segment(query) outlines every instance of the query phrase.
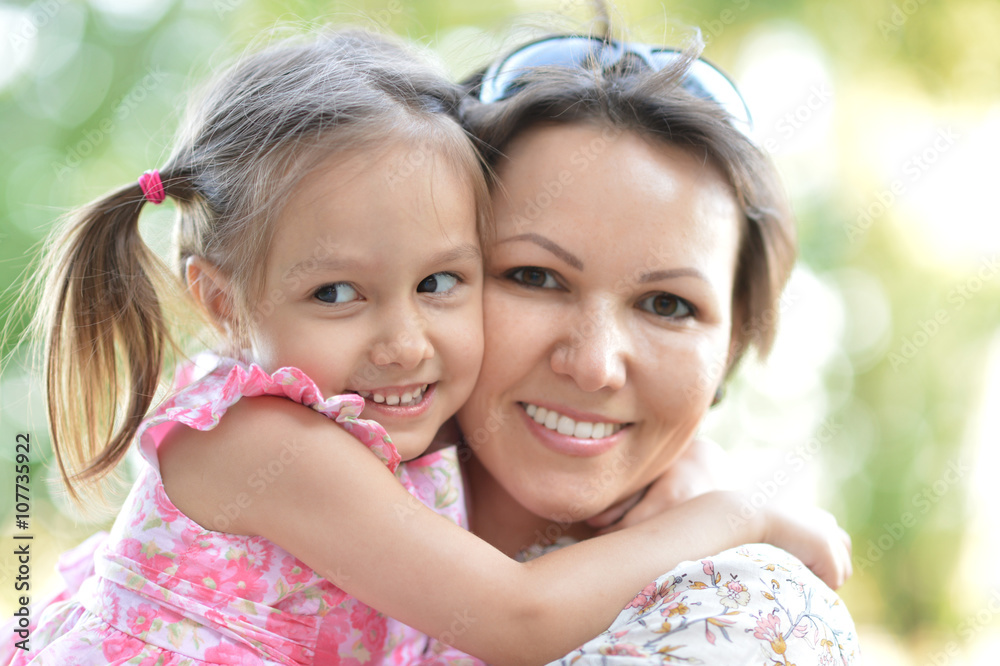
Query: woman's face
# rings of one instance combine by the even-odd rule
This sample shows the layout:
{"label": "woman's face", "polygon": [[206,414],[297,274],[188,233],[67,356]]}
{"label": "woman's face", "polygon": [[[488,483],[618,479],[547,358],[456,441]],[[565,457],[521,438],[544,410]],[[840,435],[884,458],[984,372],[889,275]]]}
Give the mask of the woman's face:
{"label": "woman's face", "polygon": [[478,383],[458,420],[478,460],[511,497],[535,515],[563,522],[583,521],[642,488],[669,466],[690,442],[724,374],[730,342],[732,292],[739,235],[739,212],[732,190],[720,172],[700,156],[626,132],[582,123],[540,126],[523,133],[505,151],[507,158],[497,167],[501,183],[494,198],[497,233],[485,284],[485,357]]}

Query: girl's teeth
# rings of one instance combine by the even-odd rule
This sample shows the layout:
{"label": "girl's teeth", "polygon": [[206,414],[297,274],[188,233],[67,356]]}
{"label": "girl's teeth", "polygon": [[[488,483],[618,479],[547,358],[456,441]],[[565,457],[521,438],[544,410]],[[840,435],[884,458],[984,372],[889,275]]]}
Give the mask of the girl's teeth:
{"label": "girl's teeth", "polygon": [[377,403],[383,403],[391,406],[402,405],[406,406],[418,403],[422,400],[423,395],[430,384],[426,384],[417,389],[411,390],[400,395],[388,395],[363,391],[358,392],[363,398],[372,400]]}
{"label": "girl's teeth", "polygon": [[586,439],[600,439],[611,435],[617,432],[622,428],[622,424],[604,423],[578,422],[569,417],[526,402],[524,407],[529,416],[538,423],[563,435]]}

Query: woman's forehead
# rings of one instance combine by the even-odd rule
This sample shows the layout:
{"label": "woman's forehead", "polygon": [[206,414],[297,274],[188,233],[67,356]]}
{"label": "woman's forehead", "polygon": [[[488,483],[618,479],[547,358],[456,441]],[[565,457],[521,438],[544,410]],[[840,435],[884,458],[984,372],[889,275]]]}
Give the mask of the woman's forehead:
{"label": "woman's forehead", "polygon": [[640,222],[657,222],[657,211],[673,209],[674,213],[701,213],[707,217],[739,218],[735,193],[722,172],[708,159],[692,151],[642,136],[632,131],[581,123],[536,126],[521,135],[511,144],[498,168],[500,186],[495,190],[494,203],[497,210],[511,214],[522,227],[566,214],[587,218],[600,215]]}
{"label": "woman's forehead", "polygon": [[587,265],[587,257],[620,256],[622,271],[638,263],[656,271],[690,266],[712,276],[719,285],[732,283],[742,219],[732,189],[718,169],[687,151],[625,131],[613,131],[586,123],[535,127],[512,143],[499,172],[500,186],[494,195],[498,249],[515,237],[531,237],[535,245],[555,243]]}

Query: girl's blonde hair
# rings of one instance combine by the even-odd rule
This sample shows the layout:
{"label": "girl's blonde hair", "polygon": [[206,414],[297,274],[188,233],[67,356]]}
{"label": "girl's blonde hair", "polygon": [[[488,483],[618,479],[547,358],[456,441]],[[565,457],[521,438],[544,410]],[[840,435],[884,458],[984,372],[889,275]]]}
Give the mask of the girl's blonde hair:
{"label": "girl's blonde hair", "polygon": [[244,340],[263,290],[263,268],[275,222],[294,187],[309,170],[334,152],[376,149],[400,139],[447,158],[475,191],[480,235],[485,232],[490,206],[482,166],[473,146],[453,116],[461,99],[461,90],[396,42],[358,30],[330,31],[306,41],[285,41],[243,58],[214,79],[200,101],[191,106],[172,155],[160,171],[165,193],[177,203],[175,271],[170,271],[139,237],[138,219],[146,199],[138,182],[121,188],[75,212],[57,236],[43,264],[42,298],[35,325],[43,337],[50,432],[62,475],[73,497],[78,499],[76,484],[96,486],[123,458],[159,387],[167,354],[175,346],[165,315],[165,297],[182,286],[188,257],[204,257],[218,269],[232,289],[230,330],[236,341]]}

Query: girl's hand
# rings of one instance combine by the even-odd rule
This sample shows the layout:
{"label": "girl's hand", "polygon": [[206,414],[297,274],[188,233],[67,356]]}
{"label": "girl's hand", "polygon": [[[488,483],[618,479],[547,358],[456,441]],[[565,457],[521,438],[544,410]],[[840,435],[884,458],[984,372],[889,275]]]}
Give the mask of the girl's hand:
{"label": "girl's hand", "polygon": [[793,511],[768,504],[760,509],[765,513],[764,541],[785,550],[799,559],[832,589],[838,589],[852,574],[851,553],[852,548],[850,536],[838,525],[835,517],[827,511],[815,507],[797,508]]}
{"label": "girl's hand", "polygon": [[692,498],[710,491],[729,488],[730,461],[727,453],[714,441],[704,438],[694,440],[681,457],[646,488],[586,521],[588,525],[599,530],[601,534],[612,532],[636,524],[676,506]]}

